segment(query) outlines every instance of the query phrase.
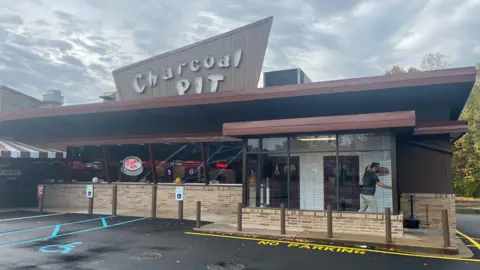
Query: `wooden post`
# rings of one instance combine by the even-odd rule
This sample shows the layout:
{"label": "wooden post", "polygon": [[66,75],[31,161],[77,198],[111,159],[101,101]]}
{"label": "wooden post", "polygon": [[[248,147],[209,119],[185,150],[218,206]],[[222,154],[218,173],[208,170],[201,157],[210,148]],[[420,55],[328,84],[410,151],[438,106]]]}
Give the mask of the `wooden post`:
{"label": "wooden post", "polygon": [[178,218],[179,220],[183,220],[183,202],[184,201],[180,200],[178,202]]}
{"label": "wooden post", "polygon": [[154,219],[156,218],[156,214],[157,198],[157,185],[155,184],[153,184],[152,189],[151,210],[151,215],[152,219]]}
{"label": "wooden post", "polygon": [[88,214],[91,215],[93,214],[93,196],[92,198],[88,198]]}
{"label": "wooden post", "polygon": [[333,228],[332,205],[327,205],[327,238],[333,238]]}
{"label": "wooden post", "polygon": [[202,158],[202,162],[204,174],[204,179],[205,185],[208,185],[208,178],[207,163],[206,159],[204,143],[202,141],[201,146]]}
{"label": "wooden post", "polygon": [[153,148],[151,144],[148,144],[148,148],[149,152],[151,166],[152,172],[152,179],[154,184],[157,184],[158,182],[158,180],[156,176],[156,167],[154,155],[153,150]]}
{"label": "wooden post", "polygon": [[42,197],[38,197],[38,210],[40,214],[43,214],[44,202],[44,198]]}
{"label": "wooden post", "polygon": [[242,211],[243,207],[242,203],[238,203],[237,208],[237,231],[242,231]]}
{"label": "wooden post", "polygon": [[64,170],[65,176],[65,182],[67,183],[71,183],[72,181],[72,177],[71,162],[71,154],[69,154],[69,150],[67,146],[66,152],[67,154],[66,159],[64,164],[65,164]]}
{"label": "wooden post", "polygon": [[280,234],[284,235],[285,233],[286,235],[285,222],[285,212],[286,208],[284,203],[281,204],[280,213]]}
{"label": "wooden post", "polygon": [[200,228],[201,224],[201,201],[197,201],[196,206],[196,228]]}
{"label": "wooden post", "polygon": [[117,186],[115,183],[112,187],[112,216],[116,216],[117,214]]}
{"label": "wooden post", "polygon": [[429,218],[428,203],[426,206],[426,225],[428,229],[429,227]]}
{"label": "wooden post", "polygon": [[385,229],[386,243],[390,244],[391,243],[392,243],[391,225],[391,215],[390,208],[386,207],[388,208],[385,208]]}
{"label": "wooden post", "polygon": [[443,235],[444,247],[449,247],[450,245],[450,236],[448,218],[448,211],[446,210],[442,210],[442,221]]}
{"label": "wooden post", "polygon": [[108,168],[109,160],[109,156],[107,151],[107,147],[106,146],[102,146],[102,150],[104,162],[104,170],[105,178],[108,183],[109,183],[113,182],[111,181],[109,172]]}

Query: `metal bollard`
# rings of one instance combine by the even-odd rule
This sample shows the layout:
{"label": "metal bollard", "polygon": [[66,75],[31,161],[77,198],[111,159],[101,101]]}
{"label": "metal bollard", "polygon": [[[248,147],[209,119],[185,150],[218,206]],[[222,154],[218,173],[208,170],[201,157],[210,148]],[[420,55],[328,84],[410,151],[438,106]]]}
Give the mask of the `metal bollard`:
{"label": "metal bollard", "polygon": [[112,187],[112,216],[116,216],[117,214],[117,186],[115,183]]}
{"label": "metal bollard", "polygon": [[242,211],[243,207],[242,203],[238,203],[237,208],[237,231],[242,231]]}
{"label": "metal bollard", "polygon": [[286,235],[285,222],[285,214],[286,208],[284,203],[281,204],[280,213],[280,233],[284,235],[285,233]]}
{"label": "metal bollard", "polygon": [[183,202],[184,201],[180,200],[178,202],[178,218],[179,220],[183,220]]}
{"label": "metal bollard", "polygon": [[333,238],[333,228],[332,207],[331,205],[327,205],[327,238]]}
{"label": "metal bollard", "polygon": [[155,183],[152,187],[152,191],[151,208],[151,218],[154,219],[156,218],[156,214],[157,198],[157,186]]}
{"label": "metal bollard", "polygon": [[385,231],[386,243],[392,243],[391,225],[391,215],[390,208],[386,207],[388,208],[385,208]]}
{"label": "metal bollard", "polygon": [[39,197],[38,200],[38,210],[40,214],[43,214],[44,203],[44,199],[43,197]]}
{"label": "metal bollard", "polygon": [[196,206],[196,228],[200,228],[201,224],[201,201],[197,201]]}
{"label": "metal bollard", "polygon": [[88,214],[91,215],[93,214],[93,199],[95,198],[91,197],[93,198],[88,198]]}
{"label": "metal bollard", "polygon": [[448,218],[448,211],[446,210],[442,210],[442,223],[443,233],[444,247],[449,247],[450,245],[450,236]]}

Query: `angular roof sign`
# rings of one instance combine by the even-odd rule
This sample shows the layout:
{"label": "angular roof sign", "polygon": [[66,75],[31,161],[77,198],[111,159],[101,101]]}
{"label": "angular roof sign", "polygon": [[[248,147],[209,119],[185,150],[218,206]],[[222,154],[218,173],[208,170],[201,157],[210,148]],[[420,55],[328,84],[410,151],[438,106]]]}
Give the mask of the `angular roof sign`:
{"label": "angular roof sign", "polygon": [[270,17],[251,24],[173,51],[162,54],[121,68],[112,72],[120,100],[132,100],[164,96],[189,95],[241,89],[256,88],[259,80],[272,23],[274,17]]}

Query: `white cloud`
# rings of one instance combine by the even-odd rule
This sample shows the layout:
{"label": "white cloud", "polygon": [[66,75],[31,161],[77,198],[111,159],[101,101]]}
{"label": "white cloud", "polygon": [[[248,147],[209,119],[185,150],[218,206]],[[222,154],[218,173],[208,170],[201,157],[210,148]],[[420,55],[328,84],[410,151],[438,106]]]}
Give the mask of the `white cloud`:
{"label": "white cloud", "polygon": [[183,0],[179,1],[149,0],[138,2],[127,0],[76,0],[68,1],[46,0],[3,0],[0,5],[0,84],[5,84],[38,98],[47,88],[57,88],[63,91],[67,101],[72,102],[95,99],[101,93],[114,90],[111,71],[121,66],[207,38],[263,18],[274,15],[274,22],[264,65],[264,71],[300,67],[314,80],[323,80],[378,75],[396,64],[406,66],[419,65],[423,55],[428,52],[439,52],[448,56],[453,66],[471,65],[480,62],[480,33],[478,29],[480,22],[480,0],[412,1],[407,4],[401,0],[369,1],[345,0],[340,1],[320,0],[278,0],[274,1],[238,0]]}

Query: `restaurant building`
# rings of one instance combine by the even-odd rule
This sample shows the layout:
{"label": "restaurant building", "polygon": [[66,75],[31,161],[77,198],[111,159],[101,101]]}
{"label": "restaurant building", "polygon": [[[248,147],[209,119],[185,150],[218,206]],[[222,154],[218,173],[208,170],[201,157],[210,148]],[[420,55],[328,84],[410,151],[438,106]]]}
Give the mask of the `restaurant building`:
{"label": "restaurant building", "polygon": [[[111,186],[117,185],[119,214],[151,215],[152,202],[156,205],[157,216],[176,211],[175,187],[184,186],[185,213],[194,213],[195,201],[202,201],[202,211],[219,215],[235,214],[237,202],[243,202],[243,227],[278,229],[278,208],[284,203],[287,207],[287,230],[326,230],[326,205],[334,209],[334,232],[341,231],[364,234],[384,234],[384,208],[391,208],[393,235],[403,235],[403,219],[410,216],[409,197],[413,194],[415,215],[421,220],[421,227],[441,229],[440,209],[448,209],[452,238],[455,233],[455,196],[453,191],[451,164],[453,142],[469,130],[467,123],[458,119],[475,81],[476,69],[471,67],[320,82],[311,82],[301,70],[268,74],[265,88],[257,88],[273,18],[268,18],[209,39],[117,69],[113,73],[117,92],[115,101],[92,104],[17,111],[0,117],[0,136],[35,145],[54,148],[68,146],[63,175],[45,187],[45,204],[46,208],[65,207],[86,209],[85,185],[95,181],[95,208],[109,209],[111,205]],[[379,164],[378,179],[392,189],[377,187],[373,195],[375,208],[370,203],[366,213],[361,212],[361,186],[364,173],[372,163]]]}

